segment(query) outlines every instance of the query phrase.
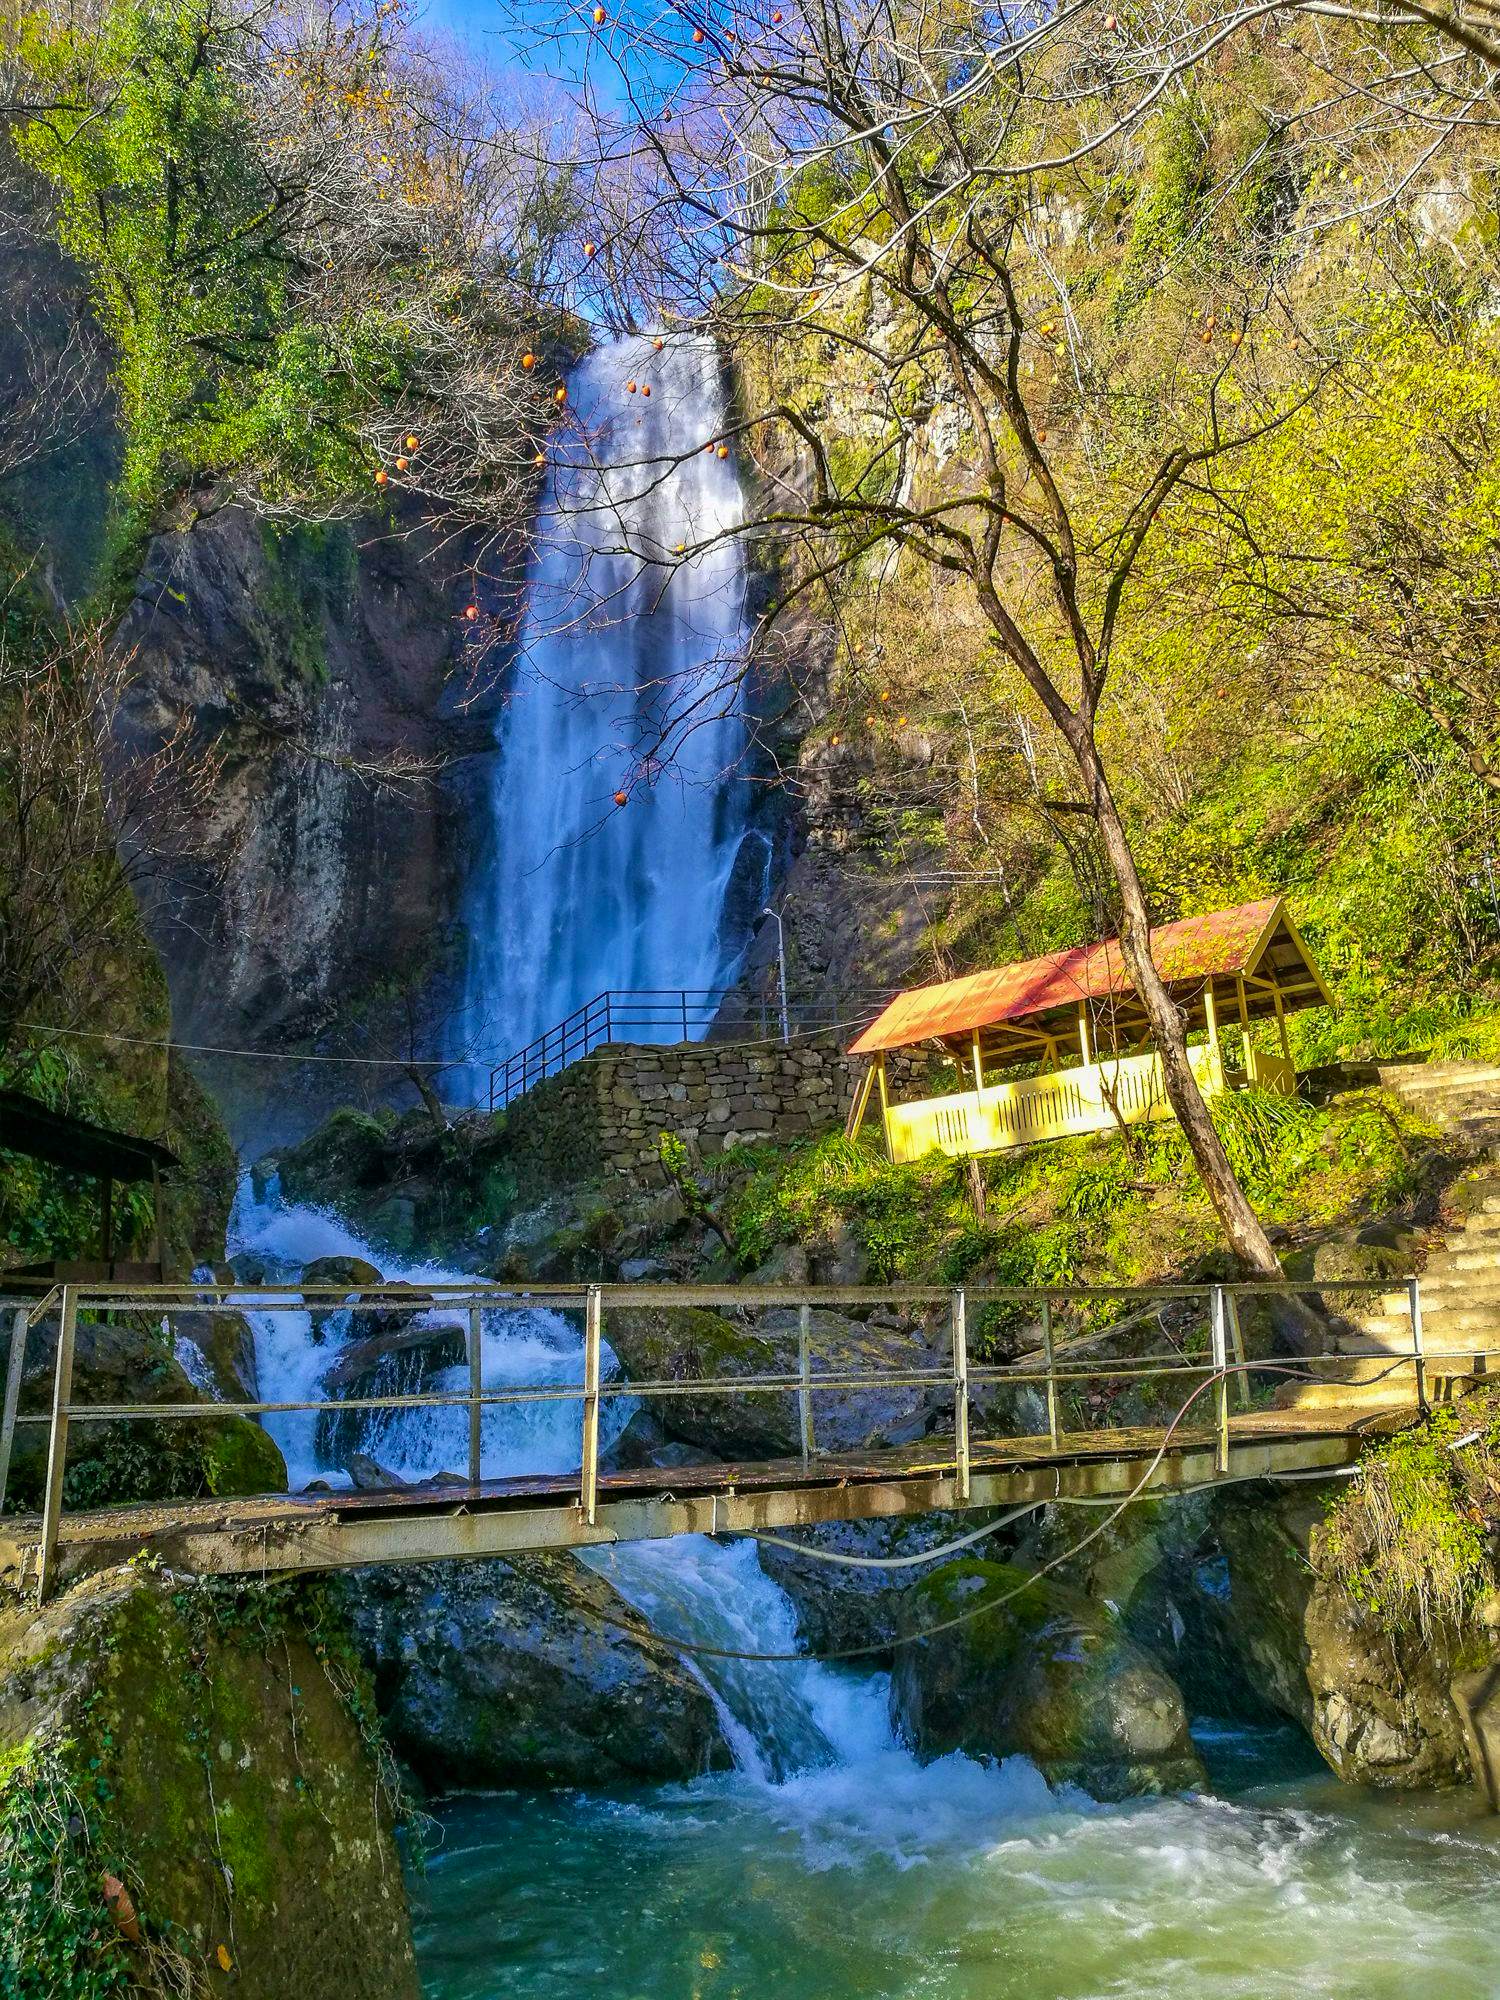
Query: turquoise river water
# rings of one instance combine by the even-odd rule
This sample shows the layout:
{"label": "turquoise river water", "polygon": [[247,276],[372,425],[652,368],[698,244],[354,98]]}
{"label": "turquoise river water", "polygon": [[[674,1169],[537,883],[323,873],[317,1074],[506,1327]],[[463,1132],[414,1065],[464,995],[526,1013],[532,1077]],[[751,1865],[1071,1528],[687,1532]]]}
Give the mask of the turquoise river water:
{"label": "turquoise river water", "polygon": [[1355,1793],[1314,1770],[1284,1735],[1217,1732],[1207,1742],[1215,1795],[1107,1808],[1053,1793],[1020,1759],[991,1770],[954,1758],[920,1771],[898,1751],[769,1783],[741,1772],[637,1795],[500,1796],[457,1803],[442,1812],[426,1876],[413,1884],[424,1992],[437,2000],[941,2000],[1282,2000],[1487,2000],[1500,1993],[1500,1928],[1495,1901],[1500,1825],[1463,1797],[1380,1797]]}
{"label": "turquoise river water", "polygon": [[[1339,1786],[1296,1733],[1199,1726],[1212,1786],[1205,1795],[1103,1808],[1077,1792],[1054,1792],[1024,1759],[988,1766],[955,1755],[923,1767],[891,1737],[885,1676],[804,1663],[718,1665],[710,1682],[736,1768],[692,1782],[649,1790],[470,1797],[437,1809],[429,1862],[410,1882],[426,2000],[1107,2000],[1500,2000],[1500,1823],[1469,1794],[1379,1796]],[[795,1608],[760,1567],[754,1544],[689,1538],[593,1553],[587,1558],[667,1636],[762,1653],[796,1650]],[[557,1313],[486,1313],[483,1366],[487,1386],[578,1379],[578,1328]],[[292,1278],[311,1255],[370,1253],[333,1218],[255,1198],[247,1185],[236,1213],[235,1241]],[[577,1408],[525,1402],[486,1415],[485,1463],[531,1469],[577,1466]],[[274,1396],[305,1397],[329,1364],[303,1313],[252,1312],[262,1381]],[[430,1412],[404,1414],[377,1441],[381,1459],[416,1477],[461,1460],[464,1439]],[[308,1419],[274,1419],[295,1483],[343,1475],[319,1463]],[[387,1275],[425,1281],[449,1273],[387,1265]]]}

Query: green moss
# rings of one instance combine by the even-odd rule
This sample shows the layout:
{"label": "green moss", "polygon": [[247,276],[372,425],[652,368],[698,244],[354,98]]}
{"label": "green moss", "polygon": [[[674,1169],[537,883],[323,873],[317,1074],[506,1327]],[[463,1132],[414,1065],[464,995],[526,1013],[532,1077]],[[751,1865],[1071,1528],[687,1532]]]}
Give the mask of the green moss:
{"label": "green moss", "polygon": [[1476,1601],[1497,1587],[1493,1542],[1500,1492],[1500,1393],[1492,1392],[1432,1411],[1426,1419],[1371,1447],[1349,1488],[1334,1497],[1327,1519],[1313,1541],[1313,1564],[1320,1575],[1343,1588],[1393,1633],[1416,1626],[1425,1636],[1463,1634]]}
{"label": "green moss", "polygon": [[326,635],[329,628],[341,625],[349,616],[357,574],[357,552],[351,532],[342,524],[315,524],[281,528],[263,522],[260,538],[267,565],[266,581],[255,608],[263,628],[267,655],[293,679],[321,687],[328,678]]}
{"label": "green moss", "polygon": [[[975,1216],[967,1163],[935,1153],[920,1161],[894,1166],[873,1146],[833,1134],[792,1147],[747,1149],[720,1171],[737,1177],[723,1204],[747,1269],[764,1261],[779,1242],[818,1246],[849,1230],[866,1252],[878,1279],[952,1282],[981,1279],[1018,1286],[1143,1282],[1201,1257],[1217,1245],[1218,1231],[1180,1132],[1166,1123],[1121,1134],[1062,1142],[980,1162],[987,1214]],[[1343,1096],[1326,1107],[1247,1091],[1216,1100],[1212,1111],[1243,1185],[1270,1220],[1323,1227],[1390,1208],[1416,1188],[1427,1128],[1381,1091]]]}

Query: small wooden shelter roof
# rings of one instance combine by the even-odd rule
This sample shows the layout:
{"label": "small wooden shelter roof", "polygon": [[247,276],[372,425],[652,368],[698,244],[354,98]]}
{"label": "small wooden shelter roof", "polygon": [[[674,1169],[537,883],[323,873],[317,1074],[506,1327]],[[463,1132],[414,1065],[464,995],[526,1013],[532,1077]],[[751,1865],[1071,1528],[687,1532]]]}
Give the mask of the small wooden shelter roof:
{"label": "small wooden shelter roof", "polygon": [[23,1092],[0,1088],[0,1147],[79,1174],[125,1183],[151,1180],[154,1173],[165,1178],[179,1163],[167,1147],[144,1137],[121,1133],[55,1110]]}
{"label": "small wooden shelter roof", "polygon": [[[853,1054],[873,1054],[934,1040],[966,1043],[978,1033],[986,1046],[1020,1056],[1076,1028],[1080,1003],[1096,1015],[1107,1010],[1119,1035],[1144,1037],[1148,1026],[1125,966],[1118,939],[1113,938],[900,993],[850,1047]],[[1237,1009],[1242,980],[1247,1014],[1259,1017],[1300,1007],[1331,1004],[1331,996],[1279,896],[1176,921],[1152,931],[1152,957],[1175,999],[1190,1010],[1203,1005],[1206,990],[1223,979],[1231,1009]]]}

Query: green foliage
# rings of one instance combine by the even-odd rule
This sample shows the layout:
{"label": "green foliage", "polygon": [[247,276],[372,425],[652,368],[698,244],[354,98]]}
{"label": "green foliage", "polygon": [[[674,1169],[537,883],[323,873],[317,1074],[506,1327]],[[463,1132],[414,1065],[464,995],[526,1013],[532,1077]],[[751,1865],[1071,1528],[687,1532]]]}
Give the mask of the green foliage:
{"label": "green foliage", "polygon": [[1494,1393],[1433,1411],[1425,1420],[1371,1447],[1348,1489],[1336,1496],[1312,1550],[1316,1569],[1350,1593],[1392,1632],[1416,1626],[1430,1641],[1442,1631],[1460,1634],[1477,1599],[1496,1587],[1492,1528],[1500,1512],[1500,1399]]}
{"label": "green foliage", "polygon": [[263,522],[260,535],[268,566],[268,583],[255,608],[268,628],[270,657],[280,652],[292,679],[321,686],[328,678],[324,628],[341,626],[349,616],[357,574],[357,553],[351,532],[342,525],[309,524],[280,529]]}
{"label": "green foliage", "polygon": [[[779,1243],[828,1244],[845,1229],[854,1235],[881,1280],[956,1282],[966,1277],[1025,1287],[1093,1282],[1140,1282],[1199,1257],[1214,1246],[1216,1230],[1184,1141],[1174,1125],[1162,1124],[1119,1135],[1064,1141],[980,1162],[987,1200],[984,1220],[973,1214],[966,1163],[935,1153],[920,1161],[894,1166],[874,1147],[834,1134],[784,1150],[761,1149],[740,1156],[747,1173],[724,1199],[744,1265],[753,1269]],[[1317,1227],[1384,1210],[1406,1197],[1416,1185],[1425,1127],[1378,1090],[1344,1095],[1326,1107],[1250,1091],[1214,1100],[1213,1114],[1246,1190],[1270,1220]]]}
{"label": "green foliage", "polygon": [[303,195],[280,181],[250,115],[236,69],[257,59],[250,20],[225,19],[209,0],[111,0],[97,13],[65,21],[33,15],[20,38],[20,54],[37,88],[74,108],[23,121],[15,137],[20,156],[56,190],[62,244],[89,275],[99,318],[111,337],[126,442],[121,484],[128,508],[145,518],[181,486],[252,468],[269,500],[344,495],[369,475],[354,420],[372,404],[396,399],[410,375],[414,335],[398,303],[384,296],[351,308],[342,323],[319,324],[300,309],[289,237]]}
{"label": "green foliage", "polygon": [[75,1779],[69,1750],[32,1737],[0,1761],[0,1990],[11,2000],[101,2000],[137,1990],[129,1954],[98,1889],[101,1866],[124,1872],[101,1845],[98,1800],[90,1794],[108,1785]]}
{"label": "green foliage", "polygon": [[1206,122],[1202,105],[1193,91],[1183,91],[1165,105],[1152,126],[1148,169],[1134,206],[1129,244],[1119,274],[1111,312],[1115,325],[1122,325],[1183,254],[1188,245],[1211,180]]}

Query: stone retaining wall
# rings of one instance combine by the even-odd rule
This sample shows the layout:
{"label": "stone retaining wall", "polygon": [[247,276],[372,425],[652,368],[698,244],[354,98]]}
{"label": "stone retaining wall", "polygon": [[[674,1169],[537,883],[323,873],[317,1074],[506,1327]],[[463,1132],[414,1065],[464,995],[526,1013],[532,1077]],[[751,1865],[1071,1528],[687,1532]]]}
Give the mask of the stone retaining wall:
{"label": "stone retaining wall", "polygon": [[664,1131],[682,1139],[691,1153],[706,1160],[739,1145],[797,1139],[844,1123],[864,1065],[827,1041],[804,1041],[791,1044],[747,1047],[707,1043],[672,1046],[610,1045],[597,1050],[558,1076],[535,1086],[508,1109],[505,1148],[523,1200],[541,1198],[564,1182],[624,1180],[633,1187],[666,1185],[659,1161],[659,1137]]}

